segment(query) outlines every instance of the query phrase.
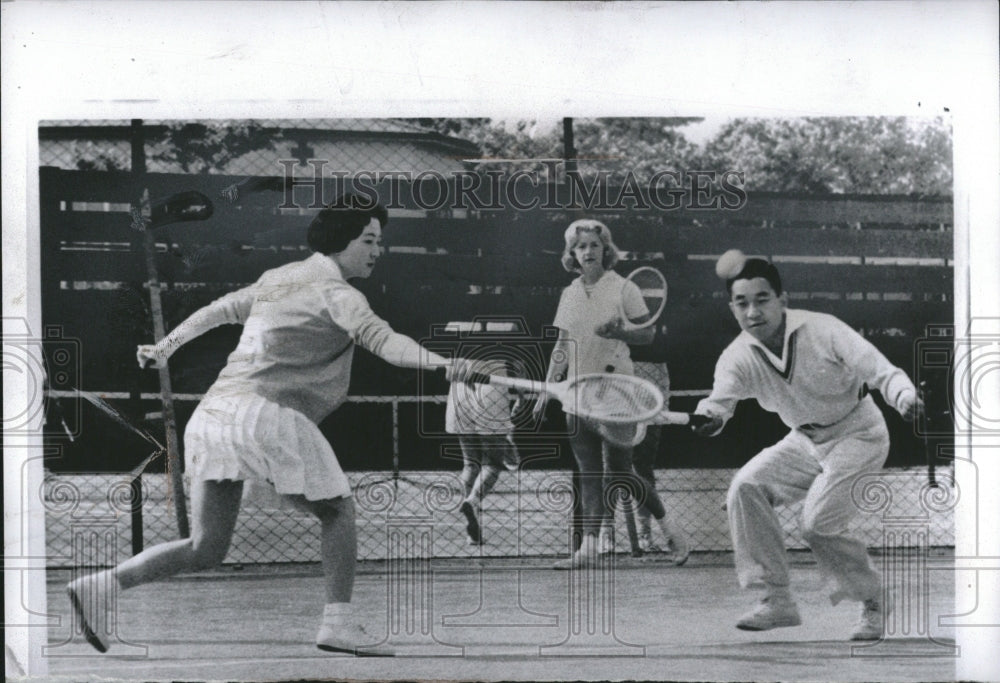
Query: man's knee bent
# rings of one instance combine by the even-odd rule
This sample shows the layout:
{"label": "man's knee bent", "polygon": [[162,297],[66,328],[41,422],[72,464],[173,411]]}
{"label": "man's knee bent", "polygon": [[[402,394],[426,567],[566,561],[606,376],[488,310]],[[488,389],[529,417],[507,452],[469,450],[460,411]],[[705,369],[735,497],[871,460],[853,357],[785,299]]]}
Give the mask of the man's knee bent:
{"label": "man's knee bent", "polygon": [[800,531],[803,539],[811,548],[817,541],[821,542],[825,539],[830,538],[836,538],[846,534],[849,530],[842,524],[832,524],[828,519],[825,523],[816,515],[807,513],[803,515],[800,524]]}
{"label": "man's knee bent", "polygon": [[738,471],[730,485],[727,494],[727,505],[731,510],[742,499],[753,496],[766,495],[764,488],[765,483],[757,474],[754,470],[744,467]]}

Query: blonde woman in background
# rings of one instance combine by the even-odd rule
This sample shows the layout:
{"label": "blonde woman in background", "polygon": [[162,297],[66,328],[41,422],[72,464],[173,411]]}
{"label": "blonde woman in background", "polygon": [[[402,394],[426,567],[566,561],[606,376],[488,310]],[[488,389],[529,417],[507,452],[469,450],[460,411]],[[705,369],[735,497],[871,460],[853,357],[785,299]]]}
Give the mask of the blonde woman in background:
{"label": "blonde woman in background", "polygon": [[[591,218],[572,222],[564,234],[564,248],[561,261],[566,271],[580,274],[562,293],[553,325],[559,329],[559,337],[551,355],[547,378],[550,382],[566,380],[580,374],[608,372],[634,374],[628,345],[650,344],[654,336],[653,328],[626,329],[619,313],[625,279],[613,270],[621,255],[606,224]],[[687,557],[687,545],[681,534],[673,529],[657,496],[632,470],[632,449],[611,443],[601,435],[600,425],[566,414],[570,443],[580,471],[579,491],[582,527],[581,545],[570,557],[557,563],[554,568],[565,569],[593,564],[598,553],[598,534],[603,521],[610,514],[606,492],[620,486],[634,492],[633,499],[649,508],[664,534],[666,548],[674,553],[678,565]],[[624,293],[626,314],[638,316],[648,312],[637,287]],[[544,411],[545,400],[541,398],[534,408],[537,417]]]}

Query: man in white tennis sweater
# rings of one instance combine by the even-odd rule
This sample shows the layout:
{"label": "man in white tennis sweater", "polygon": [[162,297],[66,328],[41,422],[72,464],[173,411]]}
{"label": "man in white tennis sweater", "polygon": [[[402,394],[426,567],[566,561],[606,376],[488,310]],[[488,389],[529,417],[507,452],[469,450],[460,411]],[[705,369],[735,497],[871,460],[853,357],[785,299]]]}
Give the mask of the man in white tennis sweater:
{"label": "man in white tennis sweater", "polygon": [[708,437],[719,433],[740,400],[754,398],[766,410],[776,412],[791,430],[788,435],[750,460],[736,475],[728,491],[727,504],[737,575],[742,587],[763,587],[766,593],[759,605],[736,623],[739,629],[757,631],[802,623],[789,589],[789,575],[782,529],[773,506],[803,500],[801,530],[823,574],[835,584],[831,599],[833,605],[845,598],[862,603],[860,619],[851,636],[852,640],[882,639],[888,607],[883,596],[882,583],[863,542],[850,534],[849,527],[859,512],[851,488],[859,475],[880,470],[889,452],[889,435],[882,415],[867,391],[874,388],[908,421],[924,409],[911,379],[851,327],[831,315],[789,308],[776,267],[763,259],[743,258],[719,277],[725,277],[732,311],[742,331],[718,358],[711,395],[700,402],[695,412],[712,419],[695,431]]}

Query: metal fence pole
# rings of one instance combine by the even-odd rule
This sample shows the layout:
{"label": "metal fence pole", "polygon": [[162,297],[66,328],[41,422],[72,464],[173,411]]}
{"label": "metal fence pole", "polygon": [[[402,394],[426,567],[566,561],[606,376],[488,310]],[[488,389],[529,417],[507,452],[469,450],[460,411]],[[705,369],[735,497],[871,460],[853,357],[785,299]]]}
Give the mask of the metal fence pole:
{"label": "metal fence pole", "polygon": [[567,177],[577,171],[577,162],[576,160],[577,152],[574,146],[573,120],[570,116],[563,118],[563,137],[564,157],[566,161],[566,168]]}
{"label": "metal fence pole", "polygon": [[132,495],[131,500],[132,504],[131,511],[131,548],[133,556],[142,552],[144,545],[144,534],[142,508],[144,502],[142,488],[142,476],[140,472],[130,483]]}

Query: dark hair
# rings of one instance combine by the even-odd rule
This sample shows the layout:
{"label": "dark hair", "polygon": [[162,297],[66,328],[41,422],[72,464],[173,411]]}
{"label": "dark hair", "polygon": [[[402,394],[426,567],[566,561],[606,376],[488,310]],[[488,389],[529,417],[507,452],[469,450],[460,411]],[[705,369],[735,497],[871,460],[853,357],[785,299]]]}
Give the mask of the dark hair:
{"label": "dark hair", "polygon": [[759,277],[766,279],[773,289],[776,295],[782,294],[782,284],[780,276],[776,268],[772,263],[760,258],[748,258],[739,273],[732,277],[726,280],[727,290],[731,296],[733,283],[737,280],[744,279],[750,280]]}
{"label": "dark hair", "polygon": [[386,208],[370,197],[357,195],[352,193],[345,193],[319,211],[310,224],[307,233],[307,243],[312,250],[327,255],[343,251],[351,241],[358,238],[373,217],[378,220],[383,229],[389,220]]}

